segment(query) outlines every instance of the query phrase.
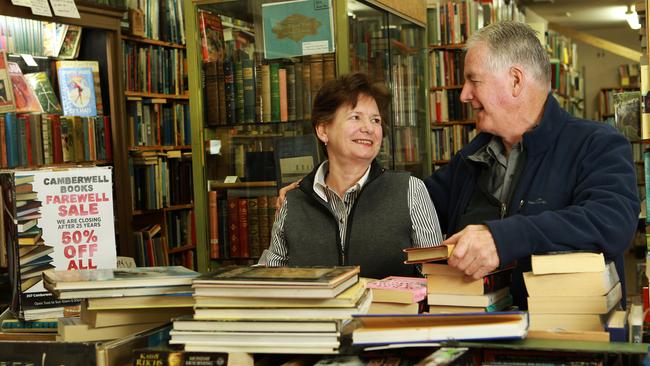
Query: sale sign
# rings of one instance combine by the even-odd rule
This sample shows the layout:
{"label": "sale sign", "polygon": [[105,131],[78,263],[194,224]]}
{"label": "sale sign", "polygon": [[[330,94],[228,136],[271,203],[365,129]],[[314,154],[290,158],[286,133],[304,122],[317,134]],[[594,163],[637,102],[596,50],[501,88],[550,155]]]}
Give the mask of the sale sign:
{"label": "sale sign", "polygon": [[6,172],[1,175],[4,237],[9,246],[11,262],[10,274],[14,290],[12,300],[14,313],[27,319],[40,317],[39,309],[61,307],[68,304],[52,298],[43,285],[42,272],[48,270],[73,270],[107,268],[116,268],[116,255],[112,187],[112,169],[108,167],[88,167],[59,170],[45,169],[41,170]]}

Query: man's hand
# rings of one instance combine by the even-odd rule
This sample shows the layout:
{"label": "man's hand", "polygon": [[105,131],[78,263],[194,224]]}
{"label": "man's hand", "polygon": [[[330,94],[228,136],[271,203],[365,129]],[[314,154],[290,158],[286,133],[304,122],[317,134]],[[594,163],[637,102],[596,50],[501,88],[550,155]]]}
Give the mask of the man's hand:
{"label": "man's hand", "polygon": [[301,179],[299,180],[294,182],[280,189],[278,197],[275,202],[276,214],[280,209],[283,203],[286,198],[286,194],[291,190],[298,188],[299,182],[300,184]]}
{"label": "man's hand", "polygon": [[499,259],[493,237],[487,226],[483,225],[469,225],[461,231],[453,235],[444,241],[443,244],[455,244],[455,247],[448,261],[450,266],[458,269],[463,272],[468,276],[475,280],[481,279],[490,272],[496,269],[499,265]]}

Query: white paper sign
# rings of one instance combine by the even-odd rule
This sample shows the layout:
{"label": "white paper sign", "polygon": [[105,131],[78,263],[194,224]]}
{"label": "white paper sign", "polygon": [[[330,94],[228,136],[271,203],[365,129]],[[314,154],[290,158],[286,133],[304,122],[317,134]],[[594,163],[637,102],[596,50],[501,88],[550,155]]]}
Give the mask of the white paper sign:
{"label": "white paper sign", "polygon": [[11,0],[12,4],[16,6],[20,6],[31,7],[31,0]]}
{"label": "white paper sign", "polygon": [[56,16],[66,17],[73,18],[80,18],[80,16],[74,0],[49,0],[53,11]]}
{"label": "white paper sign", "polygon": [[33,14],[35,15],[39,15],[43,16],[52,17],[52,12],[51,12],[49,4],[47,0],[31,0],[31,9]]}
{"label": "white paper sign", "polygon": [[34,59],[32,55],[28,54],[20,54],[20,55],[24,61],[28,66],[38,67],[38,65]]}

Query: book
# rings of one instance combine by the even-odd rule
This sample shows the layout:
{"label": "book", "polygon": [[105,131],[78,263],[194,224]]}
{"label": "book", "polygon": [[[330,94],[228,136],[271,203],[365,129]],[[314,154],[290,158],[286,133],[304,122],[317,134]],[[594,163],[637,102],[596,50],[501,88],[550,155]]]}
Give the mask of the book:
{"label": "book", "polygon": [[278,332],[299,332],[307,329],[312,332],[340,332],[341,322],[337,320],[319,321],[299,320],[288,320],[284,321],[276,320],[271,320],[265,321],[257,319],[229,320],[204,320],[196,319],[191,316],[183,316],[173,319],[173,330],[188,331],[243,332],[257,331]]}
{"label": "book", "polygon": [[0,113],[12,112],[16,110],[16,106],[13,91],[12,83],[9,74],[7,60],[7,55],[5,51],[0,51]]}
{"label": "book", "polygon": [[114,268],[90,270],[68,271],[48,271],[44,273],[44,280],[50,284],[53,290],[76,290],[91,289],[114,288],[126,288],[160,286],[174,286],[191,285],[193,278],[197,277],[199,273],[180,266],[171,266],[167,267],[146,267],[124,268]]}
{"label": "book", "polygon": [[498,269],[488,274],[481,279],[477,280],[467,280],[464,273],[445,264],[437,263],[424,263],[422,269],[422,273],[427,277],[427,289],[429,293],[444,293],[453,294],[480,295],[496,291],[510,285],[512,281],[511,276],[513,267],[510,266]]}
{"label": "book", "polygon": [[91,67],[62,67],[57,65],[57,71],[59,88],[63,110],[63,114],[67,116],[88,117],[97,115],[97,109],[93,71]]}
{"label": "book", "polygon": [[205,63],[210,62],[223,62],[224,52],[224,39],[223,28],[220,16],[207,11],[198,11],[201,42],[202,61]]}
{"label": "book", "polygon": [[62,300],[66,299],[99,298],[104,298],[111,297],[116,298],[142,296],[161,295],[173,295],[190,292],[192,290],[191,286],[180,286],[176,285],[170,286],[134,287],[128,288],[101,288],[97,289],[69,290],[61,291],[53,289],[51,284],[44,280],[44,287],[57,298]]}
{"label": "book", "polygon": [[377,281],[372,281],[367,284],[367,288],[371,289],[373,296],[373,302],[405,303],[404,304],[416,303],[426,298],[427,290],[427,280],[423,278],[407,277],[391,276]]}
{"label": "book", "polygon": [[36,73],[29,73],[24,75],[29,85],[36,96],[40,106],[41,111],[45,113],[61,113],[62,111],[61,106],[46,73],[44,72],[38,72]]}
{"label": "book", "polygon": [[386,302],[376,302],[373,300],[367,314],[419,314],[420,304],[418,303],[408,303]]}
{"label": "book", "polygon": [[299,307],[277,308],[194,308],[194,319],[235,319],[296,320],[300,319],[305,320],[344,319],[350,318],[354,314],[363,314],[367,313],[372,301],[372,295],[367,291],[353,307]]}
{"label": "book", "polygon": [[158,327],[167,322],[153,323],[133,324],[103,327],[99,328],[93,328],[82,322],[80,318],[76,317],[62,317],[58,319],[58,330],[57,341],[68,342],[83,342],[102,341],[115,339]]}
{"label": "book", "polygon": [[85,300],[87,309],[92,310],[130,309],[166,308],[167,307],[191,307],[195,304],[190,291],[185,293],[174,293],[166,295],[131,296],[117,297],[111,297],[89,298]]}
{"label": "book", "polygon": [[[322,160],[323,154],[315,136],[310,134],[308,135],[284,137],[275,139],[274,144],[274,151],[276,174],[276,179],[279,187],[283,187],[303,177],[313,170]],[[274,121],[279,120],[279,108],[277,119],[273,116]],[[273,67],[271,71],[273,74]]]}
{"label": "book", "polygon": [[608,263],[606,269],[599,272],[564,273],[541,275],[535,275],[531,272],[525,272],[523,275],[524,281],[527,291],[530,296],[574,296],[579,293],[583,296],[598,296],[603,295],[609,292],[619,280],[618,275],[614,261]]}
{"label": "book", "polygon": [[151,323],[165,323],[176,317],[192,313],[192,309],[187,307],[171,308],[151,308],[129,309],[93,310],[88,309],[84,302],[81,303],[80,319],[84,323],[93,328],[121,325]]}
{"label": "book", "polygon": [[199,331],[201,332],[171,330],[171,334],[170,344],[194,344],[220,346],[238,345],[241,344],[249,347],[260,346],[264,347],[279,346],[290,346],[296,348],[297,354],[302,347],[339,347],[339,334],[335,332],[311,332],[306,329],[301,332],[275,332],[271,334],[267,332],[219,332],[213,331],[209,332]]}
{"label": "book", "polygon": [[406,264],[423,263],[434,261],[447,259],[453,251],[455,245],[441,245],[439,246],[427,247],[423,247],[417,248],[413,247],[402,249],[406,254],[407,258],[404,263]]}
{"label": "book", "polygon": [[552,330],[581,331],[604,331],[607,315],[593,314],[555,314],[529,313],[530,327],[531,330],[541,330],[545,331]]}
{"label": "book", "polygon": [[451,294],[428,293],[427,298],[428,305],[440,305],[463,306],[470,306],[485,307],[490,306],[509,294],[509,288],[502,288],[502,289],[483,295],[473,295]]}
{"label": "book", "polygon": [[563,273],[596,272],[600,272],[605,270],[605,261],[602,253],[584,252],[557,252],[531,256],[532,273],[536,275],[546,274]]}
{"label": "book", "polygon": [[457,313],[480,312],[487,312],[506,311],[511,307],[513,303],[513,299],[512,295],[508,294],[507,296],[503,297],[492,304],[486,307],[464,306],[433,305],[428,305],[429,313]]}
{"label": "book", "polygon": [[622,291],[620,282],[618,282],[606,295],[586,296],[579,296],[578,292],[575,296],[529,296],[527,300],[528,304],[528,311],[531,313],[548,313],[577,314],[603,314],[607,313],[619,303],[622,297]]}
{"label": "book", "polygon": [[[94,89],[95,91],[95,100],[97,112],[97,115],[103,115],[103,109],[102,90],[101,86],[99,62],[91,60],[58,60],[56,64],[57,69],[62,68],[82,68],[89,67],[92,69]],[[105,136],[110,136],[110,127],[105,130]],[[108,120],[109,116],[105,116],[106,120],[105,124],[109,123]],[[105,146],[110,147],[110,143]]]}
{"label": "book", "polygon": [[133,350],[133,366],[146,366],[150,365],[163,366],[181,366],[185,365],[204,366],[254,366],[253,354],[238,352],[191,352],[163,347],[148,347]]}
{"label": "book", "polygon": [[58,59],[72,59],[77,58],[79,51],[80,47],[80,43],[82,31],[82,27],[74,25],[68,25],[58,54]]}
{"label": "book", "polygon": [[336,296],[332,298],[279,298],[257,297],[226,297],[204,296],[205,293],[210,291],[210,288],[196,288],[194,295],[194,304],[196,307],[217,308],[233,308],[240,307],[267,308],[326,307],[330,308],[337,307],[351,307],[355,306],[366,291],[366,284],[369,279],[361,278],[358,282]]}
{"label": "book", "polygon": [[485,340],[508,339],[520,339],[525,338],[528,327],[528,315],[524,312],[496,312],[492,313],[440,314],[398,315],[385,315],[373,314],[353,316],[361,324],[353,332],[352,338],[355,345],[387,344],[398,343],[412,343],[432,341],[459,340]]}
{"label": "book", "polygon": [[15,102],[16,112],[40,112],[40,106],[38,100],[28,84],[18,64],[14,62],[7,62],[7,67]]}

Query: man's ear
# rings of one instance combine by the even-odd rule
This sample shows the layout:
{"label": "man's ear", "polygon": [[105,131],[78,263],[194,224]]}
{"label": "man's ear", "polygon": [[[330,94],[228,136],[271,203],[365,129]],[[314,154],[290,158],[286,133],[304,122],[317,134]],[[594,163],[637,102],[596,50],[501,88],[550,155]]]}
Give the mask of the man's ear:
{"label": "man's ear", "polygon": [[512,97],[518,97],[522,93],[524,86],[525,78],[525,74],[520,66],[514,66],[510,68],[509,73],[512,90]]}

